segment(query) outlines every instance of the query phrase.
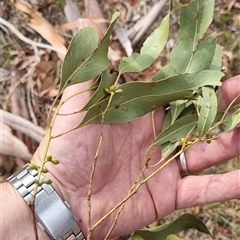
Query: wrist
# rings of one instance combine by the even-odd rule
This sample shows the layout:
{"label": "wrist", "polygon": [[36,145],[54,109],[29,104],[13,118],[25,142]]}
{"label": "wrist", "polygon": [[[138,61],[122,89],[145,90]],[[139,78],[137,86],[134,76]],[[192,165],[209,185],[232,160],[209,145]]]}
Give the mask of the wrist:
{"label": "wrist", "polygon": [[[51,162],[47,162],[45,166],[48,171],[48,172],[43,174],[44,176],[45,177],[51,179],[52,183],[51,185],[54,190],[60,197],[70,208],[70,210],[76,218],[77,224],[80,228],[82,230],[86,230],[86,224],[87,220],[83,222],[83,218],[79,218],[79,211],[79,206],[83,206],[80,202],[79,200],[78,202],[78,206],[75,205],[74,196],[74,191],[73,193],[69,192],[69,187],[64,179],[65,176],[66,178],[66,173],[64,173],[65,168],[61,160],[56,156],[50,152],[47,154],[57,159],[60,160],[60,163],[56,165],[52,164]],[[31,161],[31,163],[32,163],[40,167],[44,158],[43,154],[45,150],[45,145],[46,141],[43,140],[34,155]],[[86,232],[82,231],[85,237]],[[83,216],[82,213],[80,216]]]}
{"label": "wrist", "polygon": [[[0,204],[2,207],[1,225],[2,229],[2,239],[7,239],[18,240],[20,235],[22,239],[33,239],[34,233],[33,222],[33,218],[32,213],[29,207],[14,187],[9,183],[1,183],[1,202]],[[38,227],[38,232],[39,240],[50,240],[47,234]]]}
{"label": "wrist", "polygon": [[[8,180],[18,192],[27,204],[28,205],[34,203],[34,209],[33,211],[36,216],[38,226],[44,231],[48,234],[51,239],[75,239],[84,240],[84,236],[79,227],[75,218],[69,209],[69,205],[64,201],[61,198],[53,188],[51,185],[45,183],[46,178],[41,174],[39,177],[38,171],[34,169],[30,169],[27,164],[21,169],[14,173]],[[35,194],[36,179],[39,179],[39,183],[44,183],[37,187],[37,191]],[[35,196],[34,202],[32,202],[33,196]]]}

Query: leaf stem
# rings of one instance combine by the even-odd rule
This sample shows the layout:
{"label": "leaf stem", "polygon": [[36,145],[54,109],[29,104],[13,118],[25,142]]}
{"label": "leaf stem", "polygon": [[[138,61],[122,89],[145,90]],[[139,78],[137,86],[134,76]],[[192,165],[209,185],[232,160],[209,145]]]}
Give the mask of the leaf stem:
{"label": "leaf stem", "polygon": [[[117,224],[117,222],[124,207],[126,203],[126,200],[124,203],[122,200],[120,207],[119,205],[119,210],[118,210],[115,218],[113,223],[104,239],[104,240],[108,240],[107,239],[113,230],[114,228]],[[130,189],[127,194],[127,196],[131,194],[131,193],[134,189],[137,184],[138,184],[144,173],[147,168],[146,164],[140,173],[137,179],[134,183]],[[103,222],[105,220],[104,218]]]}
{"label": "leaf stem", "polygon": [[107,105],[105,109],[102,113],[102,121],[100,131],[100,137],[97,149],[94,157],[94,161],[92,169],[90,176],[89,186],[88,191],[87,199],[88,213],[88,224],[87,239],[90,239],[92,234],[93,230],[91,226],[92,225],[91,220],[91,212],[92,206],[91,202],[92,194],[93,181],[96,169],[97,163],[98,158],[100,150],[102,145],[103,139],[103,131],[104,117],[107,110],[110,105],[110,104],[115,93],[116,92],[112,91]]}
{"label": "leaf stem", "polygon": [[234,103],[239,97],[240,99],[240,94],[236,96],[231,102],[228,106],[226,110],[225,110],[223,115],[220,121],[220,123],[224,122],[224,120],[226,116],[226,115]]}
{"label": "leaf stem", "polygon": [[39,187],[41,183],[40,182],[41,175],[46,162],[48,162],[47,159],[47,155],[50,144],[52,138],[51,137],[52,128],[56,119],[57,113],[59,110],[61,106],[62,105],[59,105],[54,115],[51,123],[48,130],[47,136],[47,140],[43,156],[41,163],[41,164],[38,170],[38,174],[36,180],[36,181],[33,192],[33,197],[32,197],[30,205],[31,205],[31,209],[33,214],[33,219],[35,222],[34,227],[34,231],[36,234],[36,240],[38,240],[38,236],[37,231],[35,213],[35,205],[37,192]]}
{"label": "leaf stem", "polygon": [[[99,220],[92,226],[92,230],[93,230],[105,220],[114,212],[124,204],[125,204],[127,200],[131,198],[134,194],[136,194],[140,187],[149,180],[156,175],[159,171],[173,160],[183,152],[182,148],[180,151],[173,156],[160,167],[155,171],[139,183],[135,182],[133,186],[131,188],[126,197],[118,204],[113,208]],[[146,169],[146,165],[144,168],[144,172]],[[141,173],[140,175],[142,175]],[[142,172],[143,174],[143,171]]]}
{"label": "leaf stem", "polygon": [[[60,103],[61,107],[62,106],[68,101],[72,98],[76,96],[85,92],[92,91],[96,88],[95,87],[91,87],[89,88],[84,90],[80,92],[78,92],[72,95]],[[58,113],[59,116],[67,116],[76,114],[81,112],[83,111],[82,109],[74,112],[68,113],[63,113],[65,114],[61,113]]]}

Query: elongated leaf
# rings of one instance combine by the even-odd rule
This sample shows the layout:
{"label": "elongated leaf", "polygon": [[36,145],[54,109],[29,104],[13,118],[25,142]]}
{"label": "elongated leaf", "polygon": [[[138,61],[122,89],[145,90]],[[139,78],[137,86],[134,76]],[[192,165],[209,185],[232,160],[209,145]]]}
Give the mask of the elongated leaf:
{"label": "elongated leaf", "polygon": [[175,123],[174,122],[185,108],[186,108],[186,101],[184,100],[179,100],[175,101],[171,103],[170,103],[171,119],[171,124]]}
{"label": "elongated leaf", "polygon": [[208,69],[212,62],[216,47],[216,34],[214,33],[201,42],[197,46],[193,53],[192,58],[190,61],[189,68],[188,66],[187,72],[197,72],[199,71]]}
{"label": "elongated leaf", "polygon": [[180,24],[181,25],[180,32],[180,37],[178,41],[175,45],[171,53],[170,63],[163,68],[154,76],[153,81],[159,81],[168,77],[177,75],[177,74],[189,72],[195,72],[203,70],[208,69],[212,61],[216,47],[215,35],[214,34],[210,36],[203,40],[201,38],[206,31],[208,27],[212,20],[213,14],[214,4],[214,0],[198,0],[193,2],[189,5],[182,7],[181,11]]}
{"label": "elongated leaf", "polygon": [[[123,84],[120,88],[123,92],[120,94],[115,94],[104,117],[104,122],[107,123],[126,122],[140,117],[154,110],[158,107],[179,99],[193,99],[192,91],[202,86],[210,84],[217,86],[221,85],[220,80],[223,74],[217,71],[201,71],[203,72],[191,74],[185,74],[166,79],[167,80],[156,82],[134,82]],[[108,103],[108,99],[104,99],[104,100],[92,108],[88,111],[80,126],[90,123],[97,122],[101,122],[102,118],[101,109],[105,109]]]}
{"label": "elongated leaf", "polygon": [[123,57],[119,65],[119,71],[120,73],[131,72],[137,72],[142,71],[151,65],[156,59],[157,58],[164,47],[167,41],[169,30],[169,15],[167,15],[162,21],[161,25],[150,35],[144,43],[142,48],[140,52],[140,54],[136,53],[134,53],[129,57]]}
{"label": "elongated leaf", "polygon": [[166,240],[182,240],[180,238],[175,235],[170,234],[172,235],[167,236]]}
{"label": "elongated leaf", "polygon": [[202,106],[201,106],[197,129],[199,137],[202,137],[208,130],[212,125],[217,114],[218,104],[218,102],[216,94],[213,88],[214,87],[206,86],[202,88],[203,100]]}
{"label": "elongated leaf", "polygon": [[[79,31],[72,40],[69,47],[63,63],[62,70],[62,76],[60,88],[60,91],[74,73],[81,65],[94,51],[97,47],[98,43],[98,35],[96,31],[92,28],[88,27]],[[91,39],[91,41],[88,40]]]}
{"label": "elongated leaf", "polygon": [[62,69],[62,78],[60,87],[60,91],[67,86],[89,80],[97,76],[101,73],[107,68],[109,64],[109,60],[107,56],[108,50],[110,43],[110,38],[115,23],[120,13],[115,13],[113,16],[109,27],[98,47],[97,46],[98,40],[98,36],[96,30],[90,27],[82,29],[73,39],[71,43],[65,58]]}
{"label": "elongated leaf", "polygon": [[141,229],[135,232],[133,236],[133,240],[150,240],[148,239],[155,240],[165,240],[167,236],[171,234],[175,234],[183,230],[186,230],[190,228],[194,228],[203,233],[205,233],[211,235],[209,231],[205,225],[200,219],[195,216],[191,214],[185,213],[174,221],[168,224],[161,225],[153,228],[147,228]]}
{"label": "elongated leaf", "polygon": [[198,97],[196,100],[193,100],[193,103],[195,107],[196,112],[199,114],[200,114],[200,109],[204,102],[203,98],[201,95],[199,96]]}
{"label": "elongated leaf", "polygon": [[162,131],[169,127],[172,123],[172,115],[170,110],[170,108],[167,112],[165,117],[164,120],[162,128]]}
{"label": "elongated leaf", "polygon": [[162,130],[162,131],[164,130],[174,123],[183,110],[187,108],[186,103],[188,101],[184,100],[177,100],[170,103],[170,108],[166,115],[166,116],[163,123]]}
{"label": "elongated leaf", "polygon": [[172,125],[167,128],[158,135],[153,144],[153,146],[158,146],[168,142],[174,143],[190,134],[192,130],[196,127],[198,118],[197,115],[191,115],[179,119],[175,121]]}
{"label": "elongated leaf", "polygon": [[[184,104],[185,108],[180,107],[180,109],[173,110],[172,111],[170,107],[170,109],[167,113],[163,123],[162,130],[162,131],[164,130],[173,124],[177,119],[177,118],[181,118],[187,116],[192,115],[193,111],[193,106],[192,101],[194,101],[195,100],[191,100],[189,101],[184,101],[185,102]],[[178,100],[170,103],[170,106],[175,103],[179,101],[183,101],[184,100]],[[176,118],[173,119],[173,115],[174,116],[172,112],[174,112],[177,111],[177,113],[175,113],[176,117]]]}
{"label": "elongated leaf", "polygon": [[116,79],[117,75],[116,73],[110,74],[110,73],[109,69],[106,69],[101,75],[101,79],[96,91],[95,91],[93,95],[89,101],[82,110],[86,110],[96,104],[107,95],[105,91],[104,90],[105,88],[109,88],[112,84],[113,85]]}
{"label": "elongated leaf", "polygon": [[161,145],[161,152],[162,156],[161,154],[162,159],[166,159],[177,147],[179,143],[180,142],[171,143],[173,142],[165,142],[165,143]]}
{"label": "elongated leaf", "polygon": [[[169,64],[164,67],[158,72],[157,72],[153,78],[153,81],[160,81],[172,76],[178,75],[178,73],[176,69],[170,64]],[[183,61],[182,60],[179,55],[179,61]]]}
{"label": "elongated leaf", "polygon": [[238,109],[233,113],[229,116],[228,115],[227,121],[224,127],[224,132],[230,131],[234,129],[235,128],[240,126],[240,108]]}
{"label": "elongated leaf", "polygon": [[216,44],[216,47],[214,56],[211,64],[210,67],[211,70],[216,70],[221,71],[222,67],[222,53],[223,47],[219,46],[221,45]]}
{"label": "elongated leaf", "polygon": [[186,103],[186,107],[180,114],[178,118],[181,118],[186,116],[193,115],[191,114],[195,111],[193,111],[194,107],[192,103],[194,100],[191,100]]}
{"label": "elongated leaf", "polygon": [[[213,0],[199,0],[197,1],[192,1],[190,5],[185,6],[181,8],[181,12],[180,23],[181,27],[179,40],[172,50],[171,57],[171,63],[178,73],[183,73],[188,72],[193,58],[193,54],[197,52],[196,48],[198,44],[199,39],[202,38],[203,34],[205,33],[213,18],[214,2]],[[182,59],[179,62],[179,56]]]}

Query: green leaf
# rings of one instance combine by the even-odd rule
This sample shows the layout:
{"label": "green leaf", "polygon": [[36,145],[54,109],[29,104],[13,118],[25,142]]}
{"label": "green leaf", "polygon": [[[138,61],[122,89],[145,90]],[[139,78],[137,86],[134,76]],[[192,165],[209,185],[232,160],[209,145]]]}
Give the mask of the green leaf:
{"label": "green leaf", "polygon": [[133,234],[135,235],[131,238],[134,240],[144,240],[141,236],[136,234],[137,235]]}
{"label": "green leaf", "polygon": [[216,47],[214,56],[211,64],[210,67],[211,70],[216,70],[221,71],[222,67],[222,53],[223,47],[219,46],[221,45],[216,44]]}
{"label": "green leaf", "polygon": [[179,144],[178,140],[177,142],[174,143],[170,142],[165,142],[165,143],[161,145],[161,157],[162,159],[166,159],[177,147]]}
{"label": "green leaf", "polygon": [[117,20],[119,13],[115,13],[112,17],[112,19],[109,27],[98,47],[97,48],[98,39],[98,35],[95,29],[88,27],[81,30],[76,35],[73,39],[70,45],[67,53],[64,60],[62,70],[62,78],[60,86],[60,91],[67,86],[89,80],[97,76],[103,72],[107,68],[109,64],[109,60],[107,56],[109,46],[111,41],[110,36],[111,36],[114,25]]}
{"label": "green leaf", "polygon": [[[164,130],[174,123],[179,116],[182,112],[183,111],[188,108],[187,104],[187,100],[177,100],[170,103],[170,108],[166,115],[165,119],[164,120],[162,128],[162,132]],[[189,114],[188,114],[189,116],[192,112]]]}
{"label": "green leaf", "polygon": [[[69,47],[63,62],[62,71],[62,77],[61,79],[60,92],[65,85],[66,88],[66,84],[68,81],[75,73],[78,69],[94,51],[97,48],[98,44],[98,35],[96,31],[92,28],[90,27],[86,27],[88,28],[84,28],[77,33],[72,40]],[[68,85],[72,84],[69,81]],[[88,40],[91,39],[91,41]]]}
{"label": "green leaf", "polygon": [[217,114],[218,106],[218,102],[216,94],[212,86],[206,86],[202,88],[202,90],[203,100],[198,121],[197,132],[198,130],[198,136],[201,137],[207,132],[214,122],[215,118]]}
{"label": "green leaf", "polygon": [[167,42],[169,30],[169,15],[167,15],[162,21],[161,25],[147,38],[143,45],[142,49],[140,50],[140,54],[134,52],[131,56],[122,58],[119,65],[119,71],[120,73],[131,72],[137,72],[142,71],[151,65],[156,59],[157,58]]}
{"label": "green leaf", "polygon": [[204,102],[203,98],[200,94],[196,100],[193,100],[193,103],[195,107],[195,109],[198,115],[200,114],[200,109]]}
{"label": "green leaf", "polygon": [[212,20],[213,16],[214,4],[214,0],[200,0],[196,1],[192,1],[190,5],[184,6],[181,8],[180,25],[180,35],[179,40],[174,47],[171,54],[171,63],[178,73],[182,73],[189,72],[194,53],[197,53],[196,47],[198,46],[198,42],[206,31]]}
{"label": "green leaf", "polygon": [[179,238],[175,235],[171,235],[173,234],[169,235],[166,239],[167,240],[182,240]]}
{"label": "green leaf", "polygon": [[133,240],[165,240],[167,236],[171,234],[175,234],[183,230],[186,230],[190,228],[194,228],[203,233],[205,233],[211,235],[209,231],[203,222],[195,216],[191,214],[186,213],[181,216],[174,221],[170,223],[162,225],[152,228],[147,228],[141,229],[135,232],[133,236]]}
{"label": "green leaf", "polygon": [[171,124],[175,123],[174,122],[185,108],[186,108],[186,100],[178,100],[170,103],[171,119]]}
{"label": "green leaf", "polygon": [[[223,73],[216,71],[203,71],[199,73],[187,74],[171,77],[162,81],[156,82],[131,82],[120,86],[120,90],[124,91],[120,94],[115,94],[104,116],[104,122],[109,123],[126,122],[140,117],[156,109],[157,107],[162,106],[170,102],[181,99],[193,99],[193,91],[201,87],[211,83],[213,86],[217,86],[221,85],[220,80],[223,74]],[[80,126],[90,123],[98,123],[102,121],[102,116],[101,109],[105,109],[108,104],[108,99],[104,99],[88,111]]]}
{"label": "green leaf", "polygon": [[[182,62],[187,62],[188,60],[188,67],[186,71],[185,72],[192,73],[208,69],[211,64],[213,64],[213,58],[215,52],[216,46],[216,38],[215,34],[212,34],[196,46],[196,50],[195,48],[192,53],[191,58],[187,59],[183,58],[185,57],[184,55],[174,56],[178,58],[178,59],[177,63]],[[175,61],[171,61],[171,63],[166,66],[159,71],[153,78],[153,81],[159,81],[168,77],[171,76],[177,75],[179,73],[185,73],[183,72],[185,71],[179,72],[178,73],[179,68],[177,71],[177,66],[173,65]],[[216,54],[216,60],[214,60],[214,61],[218,61],[219,53],[219,49],[216,50],[218,50],[218,54]],[[175,58],[171,55],[171,59]],[[220,70],[217,67],[216,70]],[[176,48],[178,47],[176,44]]]}
{"label": "green leaf", "polygon": [[[193,100],[189,100],[191,101],[184,101],[184,108],[182,108],[182,106],[177,110],[176,108],[177,113],[176,114],[176,119],[175,117],[173,121],[173,110],[171,110],[171,107],[167,113],[163,123],[162,130],[162,131],[164,130],[173,124],[179,117],[180,120],[180,118],[192,115],[193,111],[193,103],[192,105]],[[183,100],[176,100],[178,101],[171,102],[170,105],[170,107],[172,103],[175,103]]]}
{"label": "green leaf", "polygon": [[163,68],[153,77],[153,81],[159,81],[168,77],[177,75],[181,73],[194,72],[200,71],[206,69],[208,69],[212,61],[214,54],[216,47],[216,40],[215,33],[205,39],[201,39],[203,35],[206,31],[208,27],[212,20],[213,14],[214,4],[214,0],[197,0],[199,1],[194,1],[189,5],[182,7],[181,11],[180,24],[181,25],[180,32],[180,37],[178,41],[175,45],[171,53],[170,63]]}
{"label": "green leaf", "polygon": [[158,146],[168,142],[174,143],[181,139],[185,137],[192,132],[192,130],[196,127],[198,118],[197,115],[192,115],[184,117],[183,117],[177,120],[170,126],[160,133],[155,140],[153,144],[153,146]]}
{"label": "green leaf", "polygon": [[212,62],[216,47],[216,34],[214,33],[201,42],[199,44],[196,48],[193,53],[192,58],[190,61],[190,62],[187,73],[188,72],[197,72],[203,70],[208,69]]}
{"label": "green leaf", "polygon": [[193,111],[194,107],[192,103],[194,101],[192,100],[191,100],[186,103],[186,107],[181,113],[178,118],[181,118],[186,116],[193,115],[191,114],[195,111]]}
{"label": "green leaf", "polygon": [[226,123],[224,127],[224,132],[230,131],[240,126],[240,108],[238,108],[234,113],[230,113],[232,114],[228,116],[227,119]]}
{"label": "green leaf", "polygon": [[110,74],[110,70],[108,69],[106,69],[101,75],[101,79],[96,91],[94,93],[89,101],[82,110],[86,110],[90,108],[96,104],[101,100],[107,95],[105,91],[103,90],[106,88],[108,88],[114,84],[116,80],[117,76],[117,74],[115,73]]}
{"label": "green leaf", "polygon": [[[179,75],[178,74],[178,73],[176,69],[170,64],[169,64],[164,67],[158,72],[154,75],[153,80],[154,81],[158,81],[163,80],[171,76]],[[179,58],[180,60],[180,57]]]}
{"label": "green leaf", "polygon": [[162,128],[162,131],[169,127],[172,123],[172,115],[170,110],[170,108],[167,112],[165,117],[164,120]]}

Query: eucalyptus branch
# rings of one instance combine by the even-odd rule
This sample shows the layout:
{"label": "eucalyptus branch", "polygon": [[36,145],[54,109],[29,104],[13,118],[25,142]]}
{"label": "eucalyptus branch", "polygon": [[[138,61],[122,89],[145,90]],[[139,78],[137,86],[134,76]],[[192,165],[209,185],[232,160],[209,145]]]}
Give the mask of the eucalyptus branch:
{"label": "eucalyptus branch", "polygon": [[[150,160],[153,153],[155,149],[155,147],[151,147],[151,150],[147,158],[147,153],[149,149],[149,147],[147,150],[145,154],[144,160],[145,164],[143,168],[138,177],[130,189],[127,195],[127,196],[131,194],[131,193],[139,182],[143,175],[145,171],[149,168],[148,163]],[[118,218],[119,220],[120,214],[121,214],[126,203],[125,201],[119,208],[116,215],[112,225],[109,230],[107,234],[104,239],[105,240],[109,237],[114,228],[117,224]],[[152,111],[151,116],[154,139],[156,139],[156,135],[155,124],[154,117],[155,111]]]}
{"label": "eucalyptus branch", "polygon": [[[120,214],[121,214],[126,203],[126,202],[127,201],[123,202],[122,203],[118,210],[112,225],[109,230],[107,234],[104,239],[104,240],[108,240],[107,239],[110,235],[114,228],[117,224],[118,218],[119,220]],[[132,186],[127,194],[127,196],[131,194],[131,193],[139,182],[142,177],[144,173],[147,169],[148,168],[146,164],[140,173],[138,177]]]}
{"label": "eucalyptus branch", "polygon": [[[119,208],[123,205],[121,204],[125,204],[128,199],[133,196],[136,192],[133,195],[133,191],[135,187],[136,189],[136,186],[138,182],[139,181],[135,181],[135,182],[129,191],[126,197],[117,205],[113,208],[106,214],[100,219],[92,226],[92,231],[98,226],[111,215]],[[143,169],[139,175],[138,179],[140,182],[140,177],[144,174],[140,174],[144,172],[142,171],[146,171],[144,170]],[[146,168],[146,167],[147,166],[143,167]],[[130,191],[130,195],[129,193]]]}
{"label": "eucalyptus branch", "polygon": [[[205,37],[209,25],[212,19],[210,11],[214,11],[214,1],[195,0],[198,4],[192,3],[182,7],[181,18],[180,38],[175,45],[170,59],[170,63],[161,69],[153,78],[153,82],[135,82],[128,84],[124,84],[117,89],[119,77],[124,73],[141,72],[148,68],[158,57],[167,42],[169,30],[169,14],[164,18],[161,24],[148,38],[144,43],[139,53],[134,53],[128,57],[124,57],[119,61],[118,74],[112,74],[107,70],[109,63],[107,52],[110,45],[110,38],[115,23],[119,14],[114,14],[107,32],[98,46],[98,33],[92,28],[82,29],[71,41],[68,52],[63,63],[62,76],[59,92],[52,105],[48,117],[49,125],[43,157],[40,167],[30,163],[29,167],[36,169],[38,173],[32,201],[33,211],[38,187],[52,182],[48,179],[41,183],[41,174],[48,172],[45,166],[46,162],[59,163],[48,154],[51,141],[68,133],[74,131],[91,123],[101,123],[99,140],[94,157],[90,175],[87,197],[88,224],[87,239],[90,240],[94,229],[111,216],[113,221],[105,237],[107,239],[117,224],[127,202],[133,195],[137,193],[140,187],[145,184],[182,153],[194,147],[201,141],[208,142],[215,139],[219,136],[209,136],[212,130],[227,121],[227,114],[240,95],[235,98],[227,108],[219,121],[216,117],[218,108],[218,97],[214,91],[215,87],[220,86],[222,74],[221,69],[221,49],[216,43],[216,36],[212,35]],[[94,223],[92,223],[92,199],[94,180],[100,153],[104,139],[103,132],[105,122],[110,123],[130,121],[150,113],[154,140],[146,150],[141,168],[135,182],[130,184],[130,188],[117,205],[110,209],[107,213]],[[57,116],[68,116],[83,112],[87,112],[82,121],[77,126],[53,136],[52,131]],[[73,112],[65,113],[60,113],[61,107],[72,98],[86,91],[95,91],[94,97],[81,109]],[[97,80],[91,87],[75,94],[60,102],[54,114],[52,114],[53,108],[65,89],[69,86],[93,79],[101,74],[101,82]],[[155,110],[159,107],[173,102],[171,111],[165,123],[169,128],[163,130],[160,134],[156,132],[155,119]],[[149,164],[155,149],[158,145],[162,145],[163,153],[154,165]],[[197,101],[190,102],[198,114],[191,114],[192,108],[181,103],[184,101],[196,99],[194,92],[202,90],[202,98],[200,95]],[[237,123],[234,115],[229,124],[229,129]],[[193,16],[188,26],[182,20],[189,16]],[[208,50],[208,54],[200,58],[203,48]],[[114,96],[123,91],[125,92],[118,98]],[[145,171],[150,168],[154,168],[150,174]],[[176,152],[177,144],[182,145]],[[80,52],[78,48],[80,39],[81,41]],[[198,17],[189,13],[196,12]],[[193,40],[190,45],[188,38]],[[190,54],[181,54],[183,51]],[[190,138],[195,133],[199,134]],[[187,40],[183,37],[188,36]],[[201,104],[203,100],[205,104]]]}
{"label": "eucalyptus branch", "polygon": [[224,112],[224,113],[220,121],[222,123],[223,123],[225,118],[226,118],[226,116],[230,109],[236,101],[240,98],[240,94],[236,96],[231,102],[227,108]]}
{"label": "eucalyptus branch", "polygon": [[90,176],[89,186],[88,191],[87,199],[88,213],[88,224],[87,239],[90,239],[93,230],[91,227],[91,200],[92,192],[93,180],[97,164],[97,162],[100,150],[102,145],[103,139],[103,134],[104,118],[107,111],[111,103],[113,97],[116,93],[120,93],[121,91],[116,90],[114,86],[110,86],[110,88],[105,90],[106,93],[110,94],[110,95],[107,106],[106,107],[102,113],[102,121],[100,131],[100,137],[97,149],[95,154],[94,161],[94,162]]}
{"label": "eucalyptus branch", "polygon": [[[147,157],[147,153],[151,148],[151,153],[148,155],[151,155],[154,149],[153,149],[151,145],[146,152],[145,157],[145,162],[146,162],[145,166],[140,174],[138,178],[133,185],[126,196],[119,204],[109,211],[106,215],[93,225],[92,230],[93,230],[99,225],[107,218],[116,211],[117,211],[114,221],[105,238],[106,240],[116,225],[119,217],[127,201],[138,191],[140,187],[152,178],[171,162],[175,159],[182,153],[197,145],[200,141],[204,141],[208,142],[209,140],[213,140],[217,138],[218,137],[211,138],[207,137],[210,131],[219,126],[219,124],[223,123],[224,120],[226,116],[226,113],[224,118],[223,116],[222,119],[208,130],[204,137],[200,138],[197,138],[192,141],[188,140],[189,137],[194,129],[195,129],[196,125],[194,125],[185,138],[181,139],[181,149],[175,154],[170,158],[168,160],[164,159],[160,159],[157,163],[151,166],[150,167],[147,163],[150,159],[150,157]],[[155,167],[161,163],[163,163],[161,162],[166,161],[159,168],[143,180],[139,182],[142,176],[146,169],[151,167],[151,168]],[[227,109],[226,111],[227,113],[235,101],[240,97],[238,95],[230,104]]]}
{"label": "eucalyptus branch", "polygon": [[[116,216],[113,223],[106,236],[105,239],[108,237],[116,225],[119,217],[127,201],[128,200],[135,194],[136,194],[140,187],[156,175],[161,170],[177,157],[183,152],[196,145],[200,140],[201,139],[196,139],[195,141],[191,142],[190,141],[186,142],[187,136],[186,138],[182,140],[182,146],[180,150],[169,159],[155,171],[150,175],[144,179],[145,180],[140,181],[145,171],[149,168],[148,163],[150,159],[150,157],[147,158],[147,149],[145,156],[145,165],[138,177],[137,179],[132,186],[126,196],[118,205],[113,208],[98,221],[93,225],[92,230],[92,231],[105,220],[118,209]],[[161,158],[155,166],[159,165],[159,163],[162,163],[165,159]],[[148,149],[150,149],[151,147],[151,151],[150,155],[151,155],[154,149],[153,149],[151,145]],[[192,130],[191,130],[188,135],[190,134]]]}
{"label": "eucalyptus branch", "polygon": [[154,137],[155,140],[157,137],[156,130],[155,121],[154,117],[155,119],[155,111],[152,111],[151,114],[152,126]]}
{"label": "eucalyptus branch", "polygon": [[131,188],[131,192],[118,204],[113,208],[99,220],[92,226],[92,230],[93,230],[98,226],[112,214],[124,204],[135,194],[136,194],[140,187],[149,180],[156,175],[159,171],[173,160],[183,152],[183,150],[180,150],[178,153],[173,156],[164,164],[151,174],[139,183],[138,184],[134,184],[134,187]]}
{"label": "eucalyptus branch", "polygon": [[87,239],[90,239],[91,237],[92,232],[91,225],[91,200],[92,194],[93,180],[97,164],[97,162],[101,146],[102,146],[103,138],[103,124],[101,124],[100,135],[100,137],[97,149],[94,157],[94,161],[92,169],[90,176],[89,186],[88,191],[87,197],[88,215],[88,224]]}
{"label": "eucalyptus branch", "polygon": [[[105,238],[106,240],[108,236],[109,236],[113,229],[116,225],[119,217],[127,201],[135,194],[136,194],[140,187],[152,178],[158,173],[171,162],[177,158],[180,154],[195,146],[197,143],[201,141],[202,140],[198,138],[193,141],[187,141],[187,137],[184,139],[182,139],[182,145],[181,149],[170,158],[156,170],[151,174],[143,180],[140,183],[140,180],[148,167],[146,164],[140,173],[138,178],[132,186],[125,198],[117,205],[113,208],[99,220],[92,226],[92,231],[105,220],[118,209],[119,209],[117,213],[113,223]],[[165,159],[160,159],[158,162],[162,163]]]}
{"label": "eucalyptus branch", "polygon": [[[236,96],[231,102],[228,106],[226,110],[224,111],[223,115],[220,120],[211,127],[208,130],[206,134],[207,135],[211,133],[211,131],[218,127],[222,124],[225,124],[223,123],[227,121],[225,120],[228,113],[231,108],[236,101],[240,98],[240,94]],[[204,140],[213,140],[217,138],[217,136],[213,136],[213,138],[201,139]]]}
{"label": "eucalyptus branch", "polygon": [[[149,147],[146,151],[144,158],[145,166],[148,166],[146,167],[150,168],[153,166],[149,166],[149,162],[153,153],[155,149],[155,147],[151,145],[150,147],[149,145]],[[149,155],[147,155],[148,153],[148,151],[150,151]]]}
{"label": "eucalyptus branch", "polygon": [[[60,103],[61,107],[68,101],[74,97],[81,94],[85,92],[92,91],[97,88],[95,87],[91,87],[87,89],[76,93],[72,95]],[[76,111],[69,113],[58,113],[58,116],[67,116],[77,114],[83,112],[82,108],[81,110]]]}
{"label": "eucalyptus branch", "polygon": [[[35,239],[38,240],[38,236],[36,224],[35,209],[35,205],[37,192],[39,187],[43,184],[51,184],[52,182],[50,179],[46,178],[45,178],[43,182],[40,181],[41,175],[42,173],[46,173],[49,171],[45,168],[45,164],[48,162],[52,162],[53,164],[57,164],[60,162],[57,160],[53,160],[51,156],[47,156],[47,155],[51,140],[51,136],[52,128],[54,124],[57,115],[57,111],[56,111],[53,118],[52,123],[49,127],[47,135],[47,142],[43,156],[43,158],[40,166],[36,166],[35,164],[31,163],[29,163],[29,168],[39,171],[38,172],[36,180],[36,183],[34,187],[32,200],[31,201],[31,209],[33,216],[34,226],[33,224],[35,235]],[[61,106],[59,105],[57,109],[58,110],[59,110]]]}
{"label": "eucalyptus branch", "polygon": [[59,99],[63,92],[65,90],[69,83],[69,81],[67,81],[63,84],[65,85],[61,88],[63,89],[60,89],[51,106],[47,117],[48,120],[47,125],[51,124],[50,123],[51,116],[53,109],[56,104],[58,99]]}

